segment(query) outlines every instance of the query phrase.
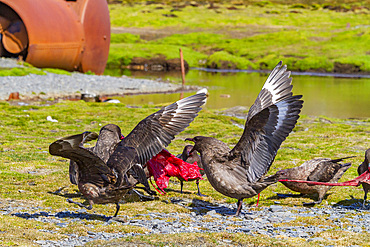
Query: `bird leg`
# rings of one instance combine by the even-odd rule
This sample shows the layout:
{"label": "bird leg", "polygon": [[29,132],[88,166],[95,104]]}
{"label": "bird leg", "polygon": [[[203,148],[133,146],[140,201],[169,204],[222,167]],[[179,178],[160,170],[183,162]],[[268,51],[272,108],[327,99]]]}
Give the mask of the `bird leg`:
{"label": "bird leg", "polygon": [[81,203],[73,201],[72,199],[67,199],[68,204],[69,203],[73,203],[79,206],[87,209],[90,210],[92,209],[92,203],[89,202],[89,206],[87,206]]}
{"label": "bird leg", "polygon": [[239,216],[242,208],[243,199],[238,199],[237,206],[237,210],[235,216]]}
{"label": "bird leg", "polygon": [[366,203],[367,196],[367,192],[365,192],[365,193],[362,206],[363,209],[366,209],[365,203]]}
{"label": "bird leg", "polygon": [[206,195],[200,193],[199,183],[199,179],[197,179],[196,182],[198,190],[197,196],[198,194],[198,196],[202,196],[206,197]]}
{"label": "bird leg", "polygon": [[116,211],[113,217],[116,217],[120,209],[120,206],[118,202],[116,204]]}
{"label": "bird leg", "polygon": [[304,206],[311,206],[316,204],[320,204],[322,201],[326,193],[326,190],[320,190],[318,193],[318,200],[310,203],[303,203]]}
{"label": "bird leg", "polygon": [[180,181],[180,187],[181,185],[180,193],[183,194],[183,181]]}
{"label": "bird leg", "polygon": [[150,196],[145,196],[147,195],[142,194],[136,190],[134,189],[130,190],[135,193],[139,196],[140,200],[144,200],[147,201],[151,200],[155,200],[155,198]]}
{"label": "bird leg", "polygon": [[260,194],[261,193],[258,193],[257,204],[256,202],[256,206],[257,208],[259,204]]}

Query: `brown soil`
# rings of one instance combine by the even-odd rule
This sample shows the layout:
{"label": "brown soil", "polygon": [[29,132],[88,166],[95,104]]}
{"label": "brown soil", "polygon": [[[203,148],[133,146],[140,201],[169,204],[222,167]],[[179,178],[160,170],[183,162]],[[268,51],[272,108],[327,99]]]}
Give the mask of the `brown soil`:
{"label": "brown soil", "polygon": [[334,65],[334,69],[333,72],[336,73],[342,73],[349,74],[360,73],[361,71],[359,66],[357,66],[350,64],[344,64],[336,62]]}
{"label": "brown soil", "polygon": [[[158,57],[147,59],[148,58],[137,57],[133,58],[130,65],[129,66],[125,66],[125,68],[133,70],[150,71],[181,71],[181,63],[180,58],[170,59],[167,60],[164,56],[160,56]],[[184,63],[185,71],[189,70],[189,66],[187,62],[185,60]]]}

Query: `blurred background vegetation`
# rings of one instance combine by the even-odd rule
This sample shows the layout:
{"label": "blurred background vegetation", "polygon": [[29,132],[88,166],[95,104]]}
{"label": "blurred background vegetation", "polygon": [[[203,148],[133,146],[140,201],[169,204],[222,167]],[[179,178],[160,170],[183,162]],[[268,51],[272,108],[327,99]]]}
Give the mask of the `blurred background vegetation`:
{"label": "blurred background vegetation", "polygon": [[149,59],[162,56],[166,59],[178,58],[178,48],[183,48],[185,59],[191,67],[203,67],[221,69],[265,69],[273,67],[277,61],[283,60],[291,70],[300,71],[330,72],[343,73],[368,73],[370,69],[370,34],[369,27],[370,1],[354,1],[350,0],[332,1],[253,1],[249,0],[221,1],[132,1],[109,0],[112,30],[111,48],[108,63],[108,68],[115,68],[130,65],[134,57],[141,57]]}

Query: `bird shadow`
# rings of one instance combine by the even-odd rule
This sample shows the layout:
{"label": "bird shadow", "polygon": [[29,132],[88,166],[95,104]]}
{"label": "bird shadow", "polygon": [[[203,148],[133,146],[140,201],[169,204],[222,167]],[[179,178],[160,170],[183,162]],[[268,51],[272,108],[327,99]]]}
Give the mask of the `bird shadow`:
{"label": "bird shadow", "polygon": [[163,190],[167,193],[168,192],[173,192],[181,194],[187,194],[188,195],[192,194],[196,194],[196,192],[184,191],[183,189],[183,193],[180,192],[182,191],[178,190],[170,189],[167,188]]}
{"label": "bird shadow", "polygon": [[[268,197],[267,200],[284,200],[288,198],[308,198],[312,200],[312,202],[315,202],[317,199],[318,201],[318,195],[317,193],[309,194],[303,194],[299,193],[295,194],[291,193],[284,194],[275,192],[276,194],[276,195]],[[307,204],[302,203],[302,206],[308,207],[312,207],[318,204],[316,204],[309,202],[307,202]],[[326,200],[328,196],[330,196],[331,193],[327,193],[323,198],[323,200]]]}
{"label": "bird shadow", "polygon": [[[363,200],[361,199],[357,199],[350,195],[351,199],[347,199],[339,201],[334,204],[332,204],[332,207],[347,209],[361,209],[365,210],[369,208],[367,207],[364,209],[362,206]],[[266,199],[275,200],[283,200],[290,197],[297,198],[309,198],[313,200],[313,201],[317,200],[317,194],[285,194],[288,196],[280,196],[276,195],[272,196]],[[327,200],[328,196],[329,196],[333,193],[326,193],[326,194],[323,199],[323,200]],[[315,204],[310,204],[308,205],[302,205],[306,207],[311,207],[317,205]]]}
{"label": "bird shadow", "polygon": [[346,199],[339,201],[334,204],[333,203],[333,207],[345,209],[358,210],[368,210],[370,209],[368,205],[367,207],[365,204],[365,208],[362,207],[363,201],[363,199],[357,199],[352,196],[351,195],[351,199]]}
{"label": "bird shadow", "polygon": [[84,198],[82,194],[78,192],[76,193],[60,193],[50,192],[50,191],[46,193],[52,194],[54,195],[63,197],[68,199],[69,197],[69,199],[76,198],[82,198],[82,199]]}
{"label": "bird shadow", "polygon": [[65,189],[69,187],[67,186],[65,186],[60,188],[55,191],[49,191],[46,193],[50,194],[60,196],[62,197],[71,199],[72,198],[84,198],[82,194],[82,193],[78,192],[80,191],[74,191],[77,193],[67,193],[69,192],[63,193],[64,188]]}
{"label": "bird shadow", "polygon": [[12,216],[14,216],[25,219],[35,219],[43,217],[54,218],[60,218],[58,219],[67,218],[73,219],[90,220],[97,220],[105,222],[108,222],[113,217],[104,216],[106,215],[84,213],[79,213],[67,211],[61,211],[56,213],[40,212],[31,214],[26,212],[22,213],[13,213]]}
{"label": "bird shadow", "polygon": [[[217,213],[221,215],[226,215],[230,216],[231,215],[235,215],[235,210],[225,206],[221,205],[214,204],[210,202],[198,199],[186,200],[182,198],[171,198],[171,203],[177,204],[181,206],[183,206],[191,210],[197,214],[200,215],[204,215],[211,211],[215,211]],[[184,205],[189,205],[187,206]]]}

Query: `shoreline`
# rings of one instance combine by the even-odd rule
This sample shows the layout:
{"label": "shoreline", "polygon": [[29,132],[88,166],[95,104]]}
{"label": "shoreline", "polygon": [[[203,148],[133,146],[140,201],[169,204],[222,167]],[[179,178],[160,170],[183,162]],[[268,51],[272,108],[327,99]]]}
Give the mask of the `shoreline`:
{"label": "shoreline", "polygon": [[[304,71],[291,71],[292,76],[293,75],[306,76],[325,77],[329,77],[346,78],[353,78],[353,79],[357,78],[361,79],[365,78],[370,78],[370,74],[366,74],[360,73],[357,74],[353,73],[349,74],[343,73],[320,72]],[[205,68],[197,67],[193,67],[190,69],[208,72],[225,73],[236,73],[240,72],[247,73],[270,73],[270,70],[249,70],[229,69],[217,69]]]}
{"label": "shoreline", "polygon": [[0,100],[7,100],[11,93],[18,92],[21,99],[43,98],[42,99],[52,98],[75,97],[83,93],[99,95],[120,95],[137,94],[160,93],[180,92],[183,90],[191,90],[195,87],[187,86],[184,89],[181,84],[175,84],[145,79],[140,79],[130,78],[126,76],[119,77],[105,76],[89,75],[78,73],[73,73],[70,75],[64,75],[49,73],[45,75],[39,75],[31,74],[24,76],[12,76],[0,77],[0,86],[2,89],[0,93]]}

